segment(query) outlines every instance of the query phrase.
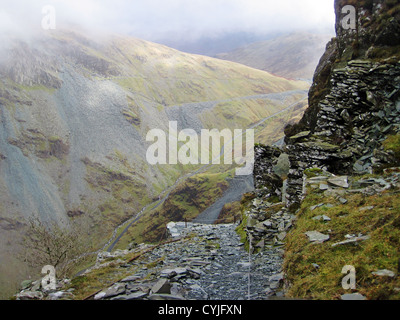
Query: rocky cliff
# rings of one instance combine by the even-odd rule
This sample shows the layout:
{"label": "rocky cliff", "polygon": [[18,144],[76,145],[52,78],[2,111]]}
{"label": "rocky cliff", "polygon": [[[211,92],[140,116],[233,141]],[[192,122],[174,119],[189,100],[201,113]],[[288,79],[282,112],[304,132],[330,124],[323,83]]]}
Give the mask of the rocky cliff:
{"label": "rocky cliff", "polygon": [[[337,36],[330,41],[315,73],[313,84],[309,93],[309,107],[300,123],[286,127],[285,146],[279,150],[269,147],[259,147],[257,151],[255,179],[258,192],[250,210],[245,212],[245,229],[249,234],[253,247],[259,248],[268,243],[276,245],[285,242],[284,274],[288,297],[307,299],[329,299],[360,300],[399,299],[399,215],[400,209],[398,199],[399,188],[400,138],[400,55],[399,36],[400,6],[397,1],[345,1],[335,0]],[[286,209],[272,201],[277,194],[274,187],[281,183],[274,173],[279,168],[278,160],[283,154],[289,157],[287,180],[283,183],[282,194]],[[343,286],[344,269],[347,265],[354,270],[354,287]],[[355,7],[354,28],[346,28],[350,11],[342,9],[347,5]]]}
{"label": "rocky cliff", "polygon": [[[286,128],[287,151],[290,159],[290,171],[288,176],[287,205],[297,207],[301,200],[303,191],[303,171],[315,167],[322,168],[335,174],[347,174],[373,172],[399,160],[392,154],[384,150],[382,143],[391,135],[396,135],[400,129],[400,65],[399,61],[400,55],[400,5],[395,1],[359,1],[352,3],[337,0],[335,3],[337,36],[330,41],[316,71],[313,84],[309,94],[309,107],[300,123]],[[346,11],[342,12],[342,8],[348,4],[356,6],[355,28],[345,29],[343,20],[348,18]]]}

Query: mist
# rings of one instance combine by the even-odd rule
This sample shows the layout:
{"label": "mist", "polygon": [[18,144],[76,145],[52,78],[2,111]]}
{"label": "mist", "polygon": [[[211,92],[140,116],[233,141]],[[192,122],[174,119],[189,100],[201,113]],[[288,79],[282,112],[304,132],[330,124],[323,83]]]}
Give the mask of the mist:
{"label": "mist", "polygon": [[56,28],[79,28],[88,32],[125,34],[151,41],[163,43],[195,42],[204,39],[218,39],[227,34],[245,34],[262,35],[298,31],[310,31],[316,33],[333,33],[334,27],[334,17],[333,0],[279,0],[186,0],[89,0],[7,0],[2,3],[0,11],[0,35],[4,35],[27,38],[38,32],[42,32],[42,22],[46,16],[42,11],[43,7],[47,5],[53,6],[55,10]]}

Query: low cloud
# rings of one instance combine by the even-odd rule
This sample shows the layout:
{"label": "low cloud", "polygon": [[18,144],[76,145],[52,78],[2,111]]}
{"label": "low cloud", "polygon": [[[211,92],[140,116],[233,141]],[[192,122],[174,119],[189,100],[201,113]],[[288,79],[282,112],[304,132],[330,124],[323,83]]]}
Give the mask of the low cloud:
{"label": "low cloud", "polygon": [[334,18],[333,0],[234,0],[95,0],[6,0],[2,5],[0,12],[0,29],[2,33],[13,33],[17,35],[27,35],[37,29],[41,29],[41,22],[43,18],[42,9],[45,5],[52,5],[56,9],[57,27],[66,27],[73,25],[97,31],[122,33],[150,40],[155,40],[170,37],[193,39],[205,37],[217,37],[224,33],[241,32],[264,33],[297,31],[302,30],[328,32],[333,30]]}

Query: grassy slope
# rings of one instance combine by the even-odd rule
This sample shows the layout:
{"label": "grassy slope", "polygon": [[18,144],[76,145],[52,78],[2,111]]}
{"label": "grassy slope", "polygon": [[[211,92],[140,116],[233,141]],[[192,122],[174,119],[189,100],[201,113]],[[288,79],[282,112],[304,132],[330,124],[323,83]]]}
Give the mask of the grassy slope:
{"label": "grassy slope", "polygon": [[[338,299],[343,294],[349,292],[342,289],[341,282],[344,276],[341,272],[344,265],[353,265],[356,269],[356,291],[364,295],[370,300],[387,299],[400,300],[400,282],[399,278],[378,277],[370,274],[378,270],[385,269],[397,272],[399,267],[400,247],[400,200],[398,196],[400,189],[396,187],[374,195],[368,196],[360,193],[346,194],[347,204],[338,203],[337,197],[327,196],[323,193],[309,190],[298,214],[298,220],[295,228],[288,234],[284,267],[291,285],[289,296],[298,298],[315,299]],[[360,234],[371,236],[369,240],[362,242],[357,245],[350,245],[331,247],[332,243],[343,241],[346,234]],[[384,143],[385,150],[394,153],[398,159],[400,148],[400,135],[390,135]],[[322,244],[310,244],[305,233],[314,230],[331,236],[330,241]],[[312,220],[312,218],[320,215],[326,215],[332,219],[326,223]],[[333,204],[333,207],[323,206],[311,211],[310,207],[321,204]],[[355,178],[360,179],[374,177],[370,175]],[[320,269],[316,269],[312,264],[318,264]],[[374,207],[370,210],[365,210],[366,207]]]}
{"label": "grassy slope", "polygon": [[[345,265],[353,265],[356,269],[356,291],[373,300],[380,299],[400,299],[400,293],[394,289],[400,287],[400,281],[396,279],[376,277],[370,273],[382,269],[397,271],[399,255],[400,224],[399,218],[400,208],[399,189],[372,196],[365,196],[358,194],[347,196],[348,203],[344,205],[338,203],[337,199],[325,196],[321,193],[309,192],[298,214],[298,221],[294,230],[289,233],[286,246],[285,267],[291,287],[289,291],[289,296],[298,298],[327,300],[340,298],[340,295],[352,292],[342,289],[341,282],[345,275],[340,273]],[[332,248],[331,244],[345,240],[345,234],[359,234],[370,235],[371,239],[356,245],[343,245]],[[304,233],[315,230],[331,236],[330,241],[322,244],[311,244]],[[333,220],[326,223],[312,220],[312,218],[319,215],[326,215]],[[324,206],[311,211],[310,207],[321,203],[334,204],[333,208]],[[367,206],[374,206],[373,210],[359,210]],[[313,264],[320,265],[319,269],[315,268]]]}
{"label": "grassy slope", "polygon": [[319,35],[303,33],[295,33],[288,35],[282,36],[272,40],[257,42],[235,50],[236,51],[218,55],[219,58],[240,63],[276,74],[288,78],[304,78],[312,79],[316,67],[321,56],[324,51],[326,44],[332,36],[330,35]]}
{"label": "grassy slope", "polygon": [[213,101],[257,94],[261,94],[308,88],[304,82],[289,81],[283,78],[277,77],[265,72],[238,64],[202,56],[183,53],[164,46],[132,38],[118,38],[113,40],[110,48],[118,48],[117,52],[112,49],[108,54],[119,67],[123,76],[119,81],[121,85],[137,91],[163,105],[176,105],[190,102]]}

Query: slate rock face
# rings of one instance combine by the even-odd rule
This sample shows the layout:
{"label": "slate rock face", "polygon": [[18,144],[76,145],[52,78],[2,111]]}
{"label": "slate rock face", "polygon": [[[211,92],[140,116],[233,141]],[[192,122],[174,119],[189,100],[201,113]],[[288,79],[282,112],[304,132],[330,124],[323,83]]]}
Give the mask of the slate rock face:
{"label": "slate rock face", "polygon": [[266,197],[271,196],[275,196],[282,197],[281,190],[283,185],[283,181],[281,177],[277,174],[275,168],[277,168],[282,152],[279,148],[267,146],[257,145],[255,148],[255,155],[254,178],[255,188],[257,192],[262,194]]}
{"label": "slate rock face", "polygon": [[[303,174],[306,169],[318,167],[337,175],[366,174],[380,169],[397,160],[383,149],[382,144],[388,135],[400,132],[400,111],[398,107],[400,99],[400,65],[398,52],[390,47],[396,46],[399,38],[393,39],[399,32],[399,17],[391,17],[388,5],[383,1],[375,1],[371,7],[358,6],[358,30],[344,30],[341,25],[343,1],[335,0],[337,21],[336,26],[337,37],[330,42],[317,68],[309,95],[309,107],[300,123],[285,130],[286,151],[289,155],[290,165],[286,200],[288,207],[295,206],[300,203],[303,195]],[[377,52],[384,54],[384,58],[376,59]],[[364,22],[370,21],[369,25]]]}

